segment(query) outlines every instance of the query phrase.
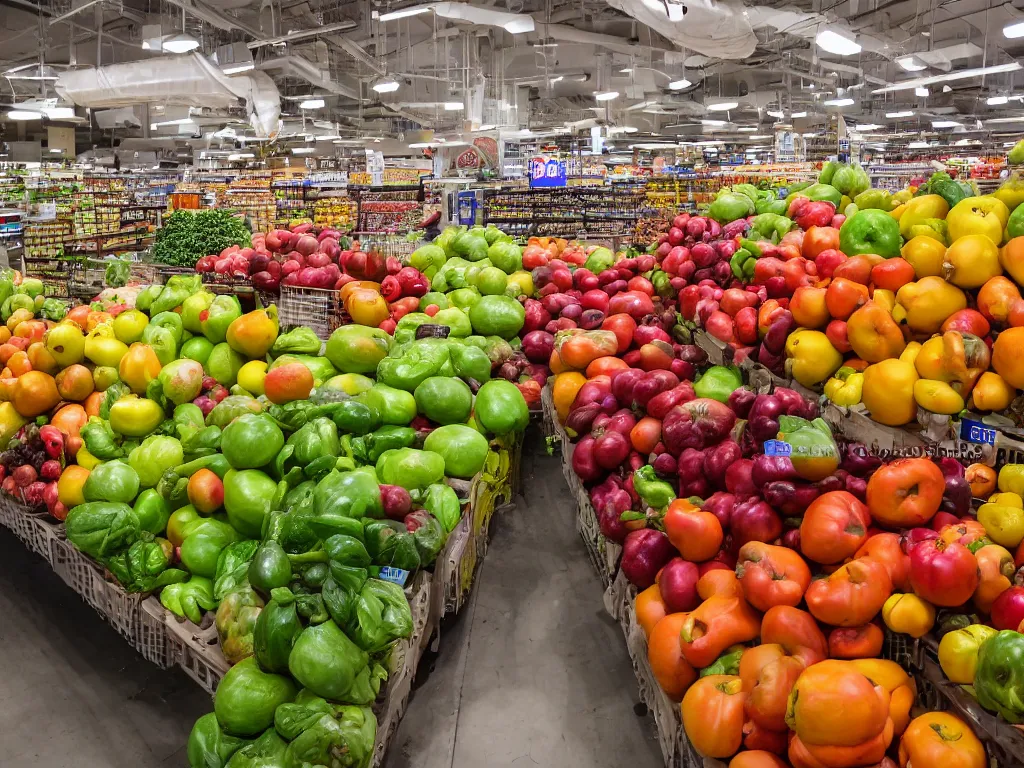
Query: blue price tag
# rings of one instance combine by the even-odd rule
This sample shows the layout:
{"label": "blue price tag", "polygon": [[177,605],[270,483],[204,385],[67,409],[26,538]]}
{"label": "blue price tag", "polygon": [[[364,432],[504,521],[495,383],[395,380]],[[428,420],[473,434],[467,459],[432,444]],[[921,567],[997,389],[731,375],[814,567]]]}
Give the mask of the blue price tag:
{"label": "blue price tag", "polygon": [[764,442],[764,452],[766,456],[773,456],[789,457],[792,453],[792,445],[784,441],[776,440],[769,440]]}
{"label": "blue price tag", "polygon": [[996,430],[976,421],[964,418],[961,422],[961,439],[970,442],[982,444],[994,445],[996,437]]}
{"label": "blue price tag", "polygon": [[410,574],[409,571],[388,566],[380,567],[379,578],[396,584],[400,586],[404,587]]}

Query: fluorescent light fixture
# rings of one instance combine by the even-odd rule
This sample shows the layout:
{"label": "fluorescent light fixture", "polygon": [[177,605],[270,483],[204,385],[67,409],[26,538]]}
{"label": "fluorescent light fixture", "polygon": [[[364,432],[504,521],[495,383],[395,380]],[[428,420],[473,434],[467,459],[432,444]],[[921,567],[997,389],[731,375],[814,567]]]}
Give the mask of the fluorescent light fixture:
{"label": "fluorescent light fixture", "polygon": [[831,30],[821,30],[816,37],[816,44],[825,51],[831,53],[844,56],[856,54],[862,50],[862,46],[851,39],[837,33]]}
{"label": "fluorescent light fixture", "polygon": [[996,96],[990,97],[986,100],[987,105],[994,106],[999,105],[1003,105],[1007,104],[1009,100],[1007,96]]}
{"label": "fluorescent light fixture", "polygon": [[493,130],[496,126],[493,124],[484,124],[479,126],[480,127],[476,130],[484,131]]}
{"label": "fluorescent light fixture", "polygon": [[703,119],[700,121],[702,125],[709,126],[720,127],[726,125],[726,121],[722,120],[708,119]]}
{"label": "fluorescent light fixture", "polygon": [[301,109],[319,109],[324,107],[325,103],[324,99],[318,98],[310,99],[300,102],[299,107]]}
{"label": "fluorescent light fixture", "polygon": [[15,109],[7,112],[7,119],[18,121],[37,120],[43,117],[41,112],[29,110],[23,110]]}
{"label": "fluorescent light fixture", "polygon": [[679,22],[683,20],[684,14],[683,5],[671,2],[667,2],[668,17],[670,21]]}
{"label": "fluorescent light fixture", "polygon": [[836,99],[826,100],[823,105],[829,106],[833,106],[840,107],[853,105],[855,102],[855,100],[850,98],[838,98]]}
{"label": "fluorescent light fixture", "polygon": [[776,111],[768,110],[766,115],[779,119],[785,119],[785,113],[781,111]]}
{"label": "fluorescent light fixture", "polygon": [[962,123],[956,121],[944,120],[939,120],[937,121],[932,121],[932,127],[937,129],[946,128],[953,128],[958,127],[962,125]]}
{"label": "fluorescent light fixture", "polygon": [[53,108],[44,108],[43,111],[46,117],[50,119],[66,119],[75,117],[74,109],[70,107],[55,107]]}
{"label": "fluorescent light fixture", "polygon": [[803,111],[799,112],[794,112],[791,114],[791,118],[803,118],[807,116],[807,112],[806,111]]}
{"label": "fluorescent light fixture", "polygon": [[907,145],[909,149],[910,148],[927,148],[931,145],[927,142],[923,141],[918,141],[916,142],[911,142]]}
{"label": "fluorescent light fixture", "polygon": [[374,91],[381,93],[388,93],[396,91],[399,87],[399,83],[391,77],[385,77],[374,83],[372,87]]}
{"label": "fluorescent light fixture", "polygon": [[564,78],[564,76],[557,76],[549,79],[549,84],[552,85],[562,81]]}
{"label": "fluorescent light fixture", "polygon": [[761,134],[757,134],[759,135],[753,135],[749,137],[752,140],[762,140],[767,139],[772,137],[769,135]]}
{"label": "fluorescent light fixture", "polygon": [[245,159],[250,159],[254,158],[254,153],[233,153],[228,156],[228,161],[237,161]]}
{"label": "fluorescent light fixture", "polygon": [[672,90],[679,90],[687,88],[693,84],[688,80],[684,78],[683,79],[672,81],[668,83],[668,88]]}
{"label": "fluorescent light fixture", "polygon": [[1012,39],[1024,37],[1024,21],[1019,21],[1008,25],[1003,28],[1003,35],[1007,38]]}
{"label": "fluorescent light fixture", "polygon": [[322,135],[317,135],[314,137],[315,141],[332,141],[342,138],[336,134],[324,134]]}
{"label": "fluorescent light fixture", "polygon": [[179,33],[165,38],[162,42],[162,49],[174,53],[185,53],[193,50],[199,47],[199,42],[193,37],[185,33]]}
{"label": "fluorescent light fixture", "polygon": [[899,111],[886,113],[884,117],[891,119],[910,117],[914,115],[914,111],[910,110],[906,110],[904,111]]}
{"label": "fluorescent light fixture", "polygon": [[916,87],[914,90],[915,96],[920,97],[929,97],[929,89],[926,87]]}
{"label": "fluorescent light fixture", "polygon": [[984,75],[996,74],[1021,70],[1021,64],[1017,62],[956,71],[927,77],[913,79],[887,85],[871,92],[875,94],[914,89],[940,83],[977,77]]}
{"label": "fluorescent light fixture", "polygon": [[534,19],[531,17],[521,17],[507,22],[501,26],[511,34],[519,34],[534,31],[535,27]]}
{"label": "fluorescent light fixture", "polygon": [[620,95],[618,91],[609,91],[605,92],[595,93],[595,99],[598,101],[608,101],[612,100],[616,98]]}
{"label": "fluorescent light fixture", "polygon": [[984,122],[992,124],[997,124],[1019,122],[1024,122],[1024,116],[1020,116],[1016,117],[1006,117],[989,119]]}
{"label": "fluorescent light fixture", "polygon": [[431,11],[431,6],[418,6],[389,12],[379,15],[378,20],[384,22],[414,16]]}
{"label": "fluorescent light fixture", "polygon": [[735,129],[739,132],[752,133],[756,132],[757,128],[750,126],[742,126]]}
{"label": "fluorescent light fixture", "polygon": [[48,151],[52,154],[58,154],[63,152],[63,149],[59,148],[52,148]]}
{"label": "fluorescent light fixture", "polygon": [[855,124],[855,130],[862,132],[875,131],[885,126],[876,124]]}
{"label": "fluorescent light fixture", "polygon": [[898,65],[906,71],[911,72],[921,71],[927,68],[928,66],[912,55],[908,55],[895,60]]}
{"label": "fluorescent light fixture", "polygon": [[295,147],[291,149],[292,154],[311,154],[316,150],[311,147]]}
{"label": "fluorescent light fixture", "polygon": [[254,69],[254,63],[250,61],[251,62],[242,62],[242,63],[226,65],[222,70],[225,75],[231,75],[249,71]]}
{"label": "fluorescent light fixture", "polygon": [[464,109],[464,105],[462,102],[454,101],[450,101],[448,102],[444,102],[444,111],[459,111]]}
{"label": "fluorescent light fixture", "polygon": [[722,102],[706,105],[706,109],[709,111],[725,111],[733,109],[739,106],[738,102]]}
{"label": "fluorescent light fixture", "polygon": [[412,149],[417,149],[428,148],[432,145],[427,142],[419,142],[415,143],[411,143],[407,146]]}
{"label": "fluorescent light fixture", "polygon": [[807,138],[813,137],[818,135],[812,132],[808,132],[806,133],[801,133],[802,137]]}
{"label": "fluorescent light fixture", "polygon": [[630,74],[634,71],[633,70],[632,68],[626,68],[619,70],[620,74]]}

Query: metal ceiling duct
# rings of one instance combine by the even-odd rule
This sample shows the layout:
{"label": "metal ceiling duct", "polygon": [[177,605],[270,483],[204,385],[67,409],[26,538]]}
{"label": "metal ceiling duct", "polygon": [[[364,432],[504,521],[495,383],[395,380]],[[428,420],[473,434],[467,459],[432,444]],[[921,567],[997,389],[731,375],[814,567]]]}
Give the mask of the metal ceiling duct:
{"label": "metal ceiling duct", "polygon": [[266,74],[255,72],[234,76],[225,76],[217,66],[197,53],[186,56],[161,57],[128,63],[71,70],[61,73],[55,85],[57,92],[65,99],[78,105],[93,108],[112,108],[132,106],[141,103],[154,102],[169,106],[229,108],[244,99],[253,128],[260,135],[270,135],[277,130],[280,117],[280,97],[276,86]]}

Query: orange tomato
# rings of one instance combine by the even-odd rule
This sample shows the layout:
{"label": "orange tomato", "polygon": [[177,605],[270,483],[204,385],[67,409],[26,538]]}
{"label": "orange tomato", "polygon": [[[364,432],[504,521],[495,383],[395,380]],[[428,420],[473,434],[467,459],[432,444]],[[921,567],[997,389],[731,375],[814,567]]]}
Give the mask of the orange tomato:
{"label": "orange tomato", "polygon": [[555,375],[552,390],[552,398],[560,423],[564,424],[577,394],[587,380],[583,374],[576,372],[564,372]]}
{"label": "orange tomato", "polygon": [[941,470],[928,458],[905,458],[882,466],[873,473],[868,482],[866,497],[868,508],[874,520],[885,526],[899,528],[911,528],[926,524],[938,512],[945,488],[945,481]]}
{"label": "orange tomato", "polygon": [[802,255],[809,259],[814,259],[817,255],[826,250],[840,250],[839,230],[830,226],[821,227],[812,225],[804,234],[802,246]]}
{"label": "orange tomato", "polygon": [[875,738],[884,730],[889,719],[889,695],[882,686],[875,683],[850,662],[826,659],[805,669],[798,678],[790,695],[787,724],[805,744],[813,746],[856,746]]}
{"label": "orange tomato", "polygon": [[851,494],[845,491],[833,491],[824,494],[815,499],[805,512],[800,528],[800,543],[802,553],[814,562],[826,565],[839,563],[853,555],[866,539],[871,520],[867,507]]}
{"label": "orange tomato", "polygon": [[973,498],[987,499],[996,489],[997,476],[994,469],[983,464],[975,463],[967,467],[966,472],[966,480],[970,485]]}
{"label": "orange tomato", "polygon": [[94,391],[94,382],[91,371],[81,364],[73,364],[57,374],[55,381],[58,391],[63,399],[74,401],[83,401]]}
{"label": "orange tomato", "polygon": [[763,750],[751,750],[738,753],[730,762],[728,768],[788,768],[787,764],[778,756]]}
{"label": "orange tomato", "polygon": [[844,628],[834,628],[830,633],[828,639],[829,656],[838,659],[855,659],[876,657],[880,655],[884,640],[884,634],[881,628],[875,623],[868,623],[860,626]]}
{"label": "orange tomato", "polygon": [[711,559],[720,549],[724,535],[720,521],[713,513],[704,511],[684,499],[676,499],[667,508],[664,518],[665,532],[669,540],[679,551],[684,559],[697,563]]}
{"label": "orange tomato", "polygon": [[586,368],[585,372],[588,379],[600,375],[611,375],[613,371],[626,369],[630,366],[620,358],[613,356],[604,356],[593,360]]}
{"label": "orange tomato", "polygon": [[29,360],[33,370],[39,370],[52,375],[56,374],[60,369],[60,367],[50,351],[44,343],[40,341],[34,341],[29,346],[27,353]]}
{"label": "orange tomato", "polygon": [[848,259],[837,267],[833,273],[833,279],[840,278],[844,278],[866,286],[870,281],[871,271],[875,263],[865,255],[862,254]]}
{"label": "orange tomato", "polygon": [[857,659],[849,662],[873,682],[883,688],[890,695],[889,716],[893,723],[894,733],[897,737],[903,733],[910,721],[909,714],[917,695],[916,683],[912,677],[898,664],[890,660],[880,659]]}
{"label": "orange tomato", "polygon": [[633,446],[641,455],[647,455],[653,452],[661,438],[662,422],[656,418],[645,416],[639,420],[630,433],[630,439]]}
{"label": "orange tomato", "polygon": [[826,291],[825,304],[830,315],[834,318],[845,320],[858,308],[869,301],[869,294],[867,286],[849,279],[841,277],[834,277]]}
{"label": "orange tomato", "polygon": [[264,388],[267,399],[276,404],[280,404],[308,398],[314,384],[313,376],[309,369],[302,363],[290,363],[270,370],[264,379]]}
{"label": "orange tomato", "polygon": [[675,613],[666,616],[656,623],[648,638],[648,660],[655,678],[667,696],[674,701],[680,701],[697,678],[697,673],[682,655],[679,637],[682,623],[687,614]]}
{"label": "orange tomato", "polygon": [[760,611],[765,611],[776,605],[788,605],[795,606],[800,603],[811,580],[811,574],[806,562],[800,553],[786,547],[772,545],[757,541],[750,541],[739,549],[736,571],[747,601]]}
{"label": "orange tomato", "polygon": [[787,731],[786,718],[787,704],[790,692],[804,669],[804,663],[794,656],[782,656],[761,668],[754,685],[750,690],[746,704],[746,715],[760,727],[770,731]]}
{"label": "orange tomato", "polygon": [[682,721],[688,740],[701,755],[714,758],[727,758],[739,751],[743,740],[744,708],[747,694],[743,692],[739,676],[723,675],[710,675],[697,680],[687,691],[682,702]]}
{"label": "orange tomato", "polygon": [[761,642],[779,644],[789,654],[801,659],[808,666],[827,658],[828,648],[826,639],[813,616],[806,611],[789,606],[775,606],[765,613],[761,626]]}
{"label": "orange tomato", "polygon": [[992,366],[1001,377],[1011,385],[1019,389],[1024,388],[1024,355],[1020,355],[1020,350],[1024,348],[1024,327],[1011,327],[999,333],[993,346],[991,360]]}
{"label": "orange tomato", "polygon": [[87,414],[90,416],[98,416],[100,411],[101,406],[105,397],[105,393],[101,391],[94,391],[86,398],[83,404]]}
{"label": "orange tomato", "polygon": [[17,351],[11,356],[7,362],[7,368],[9,368],[13,376],[20,377],[31,371],[32,369],[31,363],[26,352],[22,351]]}
{"label": "orange tomato", "polygon": [[996,598],[1004,591],[1013,585],[1013,579],[1015,571],[1014,557],[1007,549],[996,544],[988,544],[976,550],[974,554],[978,564],[979,581],[972,598],[975,606],[982,612],[988,614]]}
{"label": "orange tomato", "polygon": [[87,330],[87,318],[91,311],[89,305],[83,304],[74,307],[68,312],[65,318],[77,324],[83,331]]}
{"label": "orange tomato", "polygon": [[786,653],[780,644],[771,643],[758,645],[745,650],[740,658],[739,673],[744,691],[748,692],[754,688],[760,675],[762,669],[781,658],[786,657]]}
{"label": "orange tomato", "polygon": [[646,637],[650,637],[652,631],[659,621],[665,617],[668,613],[660,592],[660,588],[657,583],[637,594],[634,607],[637,620]]}
{"label": "orange tomato", "polygon": [[892,583],[885,565],[870,558],[860,558],[843,565],[826,578],[815,581],[808,587],[805,597],[809,611],[818,621],[836,626],[849,627],[865,624],[875,617],[892,592]]}
{"label": "orange tomato", "polygon": [[984,746],[967,724],[952,714],[945,712],[928,712],[916,718],[909,724],[900,741],[899,748],[899,758],[900,768],[911,766],[940,766],[944,768],[985,768],[988,764]]}
{"label": "orange tomato", "polygon": [[0,365],[6,366],[11,357],[17,352],[20,351],[19,347],[9,343],[0,344]]}
{"label": "orange tomato", "polygon": [[38,371],[27,371],[19,376],[14,389],[13,403],[19,414],[26,418],[33,418],[47,412],[61,400],[52,376]]}
{"label": "orange tomato", "polygon": [[42,341],[46,331],[46,324],[37,320],[27,320],[18,324],[14,331],[14,335],[23,338],[29,339],[30,343]]}
{"label": "orange tomato", "polygon": [[995,276],[987,280],[978,291],[977,304],[978,310],[989,321],[1001,324],[1005,324],[1008,320],[1013,303],[1022,299],[1019,288],[1013,281],[1003,276]]}
{"label": "orange tomato", "polygon": [[597,331],[584,331],[574,332],[561,340],[557,348],[562,362],[569,367],[581,370],[586,369],[589,364],[598,358],[616,354],[618,347],[618,338],[612,331],[599,330]]}
{"label": "orange tomato", "polygon": [[888,259],[873,267],[871,271],[871,281],[876,288],[896,291],[904,285],[915,280],[915,271],[913,266],[903,258],[896,257]]}
{"label": "orange tomato", "polygon": [[86,330],[88,331],[92,331],[100,324],[112,321],[113,317],[110,313],[96,311],[92,311],[87,315]]}
{"label": "orange tomato", "polygon": [[887,569],[894,588],[898,591],[905,592],[912,591],[909,580],[910,568],[910,556],[903,552],[898,534],[886,532],[873,534],[854,554],[854,558],[870,557],[884,564]]}
{"label": "orange tomato", "polygon": [[726,568],[717,568],[708,571],[699,578],[697,585],[698,594],[703,601],[715,595],[723,597],[743,597],[742,587],[734,571]]}
{"label": "orange tomato", "polygon": [[83,407],[77,404],[67,404],[58,410],[50,421],[51,425],[55,426],[68,436],[79,436],[81,427],[87,423],[89,416]]}
{"label": "orange tomato", "polygon": [[354,291],[362,289],[374,290],[379,293],[381,288],[381,284],[371,281],[362,281],[356,280],[345,284],[339,291],[339,300],[344,304]]}

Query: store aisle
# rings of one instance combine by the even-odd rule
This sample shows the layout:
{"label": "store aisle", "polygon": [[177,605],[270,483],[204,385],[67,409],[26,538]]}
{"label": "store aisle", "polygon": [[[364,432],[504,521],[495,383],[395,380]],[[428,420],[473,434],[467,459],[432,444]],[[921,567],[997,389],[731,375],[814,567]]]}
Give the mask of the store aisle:
{"label": "store aisle", "polygon": [[491,543],[469,603],[455,619],[444,624],[439,656],[423,658],[416,690],[390,750],[385,768],[530,768],[611,768],[629,764],[635,768],[657,768],[663,764],[651,716],[637,717],[637,686],[620,628],[604,610],[600,584],[574,526],[574,506],[561,473],[559,459],[545,456],[542,438],[531,429],[524,450],[523,485],[525,495],[513,513],[494,518]]}
{"label": "store aisle", "polygon": [[[492,527],[492,543],[469,603],[460,615],[445,623],[439,654],[425,657],[418,687],[389,753],[386,768],[462,768],[520,766],[609,768],[629,763],[636,768],[656,768],[663,764],[650,717],[636,716],[637,688],[620,630],[604,611],[600,586],[574,527],[571,503],[557,459],[545,456],[540,437],[530,434],[524,466],[525,498],[511,515],[497,517]],[[162,671],[142,659],[38,558],[0,526],[0,763],[6,768],[157,768],[186,766],[185,745],[194,719],[210,710],[210,699],[178,669]]]}
{"label": "store aisle", "polygon": [[193,720],[210,709],[210,698],[179,670],[161,671],[138,655],[117,633],[59,579],[43,560],[26,549],[6,528],[0,527],[0,763],[7,768],[54,768],[73,765],[77,768],[157,768],[186,766],[185,747]]}

